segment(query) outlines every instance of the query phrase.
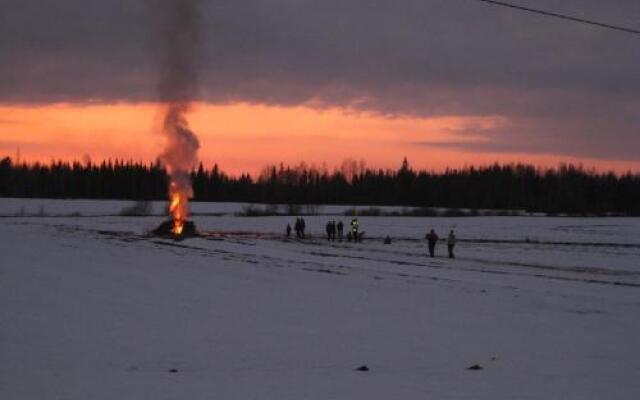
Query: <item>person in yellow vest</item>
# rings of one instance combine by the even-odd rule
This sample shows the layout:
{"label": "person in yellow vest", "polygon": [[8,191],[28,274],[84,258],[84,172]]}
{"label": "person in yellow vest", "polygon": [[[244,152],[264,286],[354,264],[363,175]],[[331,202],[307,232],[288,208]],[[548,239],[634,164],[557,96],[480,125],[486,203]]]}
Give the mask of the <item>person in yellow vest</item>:
{"label": "person in yellow vest", "polygon": [[357,242],[359,241],[359,222],[357,218],[353,218],[351,222],[351,231],[353,238],[354,241]]}

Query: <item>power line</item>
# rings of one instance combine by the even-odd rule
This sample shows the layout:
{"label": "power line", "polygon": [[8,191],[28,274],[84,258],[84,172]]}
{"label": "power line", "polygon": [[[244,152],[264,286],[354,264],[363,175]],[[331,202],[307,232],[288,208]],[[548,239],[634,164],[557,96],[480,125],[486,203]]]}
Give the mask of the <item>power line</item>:
{"label": "power line", "polygon": [[482,2],[491,4],[492,5],[506,7],[543,15],[585,24],[593,25],[605,28],[636,34],[640,34],[640,30],[638,30],[620,26],[603,23],[591,20],[584,19],[568,15],[555,13],[537,9],[530,8],[500,1],[490,0],[476,0]]}

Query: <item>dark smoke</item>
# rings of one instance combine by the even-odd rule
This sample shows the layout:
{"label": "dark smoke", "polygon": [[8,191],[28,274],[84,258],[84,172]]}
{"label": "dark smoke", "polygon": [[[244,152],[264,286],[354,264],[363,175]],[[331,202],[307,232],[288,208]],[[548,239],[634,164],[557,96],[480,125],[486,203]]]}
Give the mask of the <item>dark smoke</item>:
{"label": "dark smoke", "polygon": [[157,43],[160,53],[162,73],[159,85],[159,92],[160,98],[163,102],[173,104],[180,103],[188,105],[197,95],[198,70],[196,57],[199,46],[200,28],[199,30],[198,0],[156,0],[149,3],[154,13],[157,35]]}
{"label": "dark smoke", "polygon": [[193,196],[189,173],[197,161],[197,152],[200,145],[196,136],[189,126],[187,116],[192,102],[197,96],[198,69],[196,56],[199,45],[199,21],[197,0],[158,0],[149,2],[154,18],[158,49],[161,62],[161,74],[158,88],[160,101],[166,106],[163,122],[163,133],[167,138],[166,146],[159,159],[164,164],[171,179],[169,191],[171,196],[178,192],[184,200],[181,212],[184,217],[188,216],[188,212],[186,200]]}

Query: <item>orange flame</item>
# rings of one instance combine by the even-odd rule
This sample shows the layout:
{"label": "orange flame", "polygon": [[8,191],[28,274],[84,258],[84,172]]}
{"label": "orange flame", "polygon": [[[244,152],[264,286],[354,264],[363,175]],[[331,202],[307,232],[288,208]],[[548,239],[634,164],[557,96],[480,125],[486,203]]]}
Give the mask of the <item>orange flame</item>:
{"label": "orange flame", "polygon": [[169,211],[173,220],[173,224],[172,233],[177,236],[182,234],[185,222],[188,217],[188,196],[180,190],[179,185],[172,181],[170,184],[170,198]]}

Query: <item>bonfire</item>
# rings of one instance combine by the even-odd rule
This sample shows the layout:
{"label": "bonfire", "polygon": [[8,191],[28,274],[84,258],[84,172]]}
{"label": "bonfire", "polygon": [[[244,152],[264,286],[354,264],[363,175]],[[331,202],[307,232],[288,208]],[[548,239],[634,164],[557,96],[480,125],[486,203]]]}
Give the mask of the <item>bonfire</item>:
{"label": "bonfire", "polygon": [[198,160],[197,153],[200,146],[198,139],[190,127],[187,118],[193,100],[196,96],[197,80],[197,73],[195,52],[198,39],[196,0],[182,0],[165,4],[167,19],[163,19],[162,29],[158,30],[163,55],[162,73],[158,88],[161,102],[165,108],[162,129],[162,133],[166,140],[164,151],[160,154],[159,159],[165,167],[169,180],[169,213],[172,219],[161,224],[154,232],[159,235],[168,236],[178,239],[196,235],[195,225],[188,220],[189,214],[188,202],[194,195],[189,173]]}

